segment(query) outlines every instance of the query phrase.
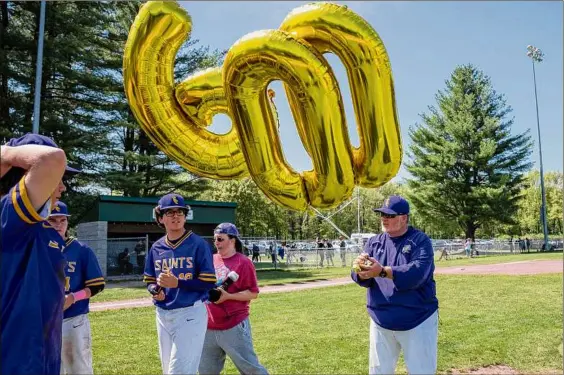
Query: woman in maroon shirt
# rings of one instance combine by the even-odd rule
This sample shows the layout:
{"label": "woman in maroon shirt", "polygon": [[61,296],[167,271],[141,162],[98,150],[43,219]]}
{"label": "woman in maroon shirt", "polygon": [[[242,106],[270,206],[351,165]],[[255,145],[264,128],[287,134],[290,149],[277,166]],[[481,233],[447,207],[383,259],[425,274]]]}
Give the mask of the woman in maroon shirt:
{"label": "woman in maroon shirt", "polygon": [[215,228],[214,236],[215,245],[218,251],[214,256],[214,265],[219,286],[227,280],[229,272],[234,272],[238,275],[238,279],[223,290],[222,288],[217,288],[215,294],[220,293],[219,299],[206,305],[208,310],[208,325],[199,370],[200,375],[219,374],[223,370],[226,355],[229,356],[241,374],[268,374],[267,370],[260,364],[254,350],[249,319],[249,307],[250,301],[257,298],[259,292],[254,265],[243,253],[243,248],[236,226],[230,223],[222,223]]}

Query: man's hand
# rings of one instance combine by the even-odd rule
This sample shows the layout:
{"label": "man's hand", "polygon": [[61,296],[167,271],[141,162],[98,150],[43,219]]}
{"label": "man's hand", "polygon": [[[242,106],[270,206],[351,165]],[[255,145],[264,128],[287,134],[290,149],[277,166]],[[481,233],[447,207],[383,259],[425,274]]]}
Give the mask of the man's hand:
{"label": "man's hand", "polygon": [[158,294],[154,295],[153,294],[153,299],[154,299],[158,301],[163,301],[165,299],[165,295],[163,290],[161,290]]}
{"label": "man's hand", "polygon": [[220,297],[217,301],[213,302],[216,304],[220,304],[230,299],[230,294],[221,288],[216,289],[219,290],[221,293]]}
{"label": "man's hand", "polygon": [[157,285],[167,288],[177,288],[178,286],[178,278],[169,270],[170,271],[160,273],[160,274],[157,279]]}
{"label": "man's hand", "polygon": [[75,301],[74,296],[72,293],[65,295],[65,298],[63,310],[65,310],[67,309],[74,304]]}
{"label": "man's hand", "polygon": [[359,278],[364,279],[368,279],[376,277],[378,277],[383,268],[383,267],[375,258],[369,257],[368,256],[368,260],[373,263],[369,266],[367,266],[361,263],[359,265],[361,269],[361,270],[358,274]]}

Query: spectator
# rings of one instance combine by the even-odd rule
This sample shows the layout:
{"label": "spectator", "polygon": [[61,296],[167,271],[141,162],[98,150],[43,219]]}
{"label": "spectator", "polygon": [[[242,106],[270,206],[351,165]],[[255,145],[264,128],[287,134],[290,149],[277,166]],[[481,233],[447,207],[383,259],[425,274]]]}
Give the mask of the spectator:
{"label": "spectator", "polygon": [[285,254],[285,248],[286,244],[284,241],[278,248],[278,255],[283,261]]}
{"label": "spectator", "polygon": [[339,237],[340,241],[340,255],[342,263],[342,267],[346,267],[346,243],[343,236],[342,235]]}
{"label": "spectator", "polygon": [[252,260],[255,264],[256,263],[260,261],[260,250],[257,244],[255,242],[252,247]]}
{"label": "spectator", "polygon": [[329,266],[329,261],[331,264],[331,266],[334,266],[334,263],[333,258],[334,252],[332,244],[328,239],[324,239],[324,245],[327,250],[326,251],[327,266]]}
{"label": "spectator", "polygon": [[137,267],[139,268],[140,272],[141,274],[143,270],[145,265],[145,258],[146,254],[145,249],[145,241],[143,240],[139,240],[134,249],[135,252],[137,256]]}
{"label": "spectator", "polygon": [[472,257],[472,240],[469,238],[467,238],[465,242],[465,251],[467,258]]}
{"label": "spectator", "polygon": [[319,264],[321,268],[322,266],[323,268],[325,256],[324,247],[325,247],[323,241],[318,238],[316,239],[317,247],[317,253],[319,254],[320,262]]}
{"label": "spectator", "polygon": [[125,248],[123,252],[121,252],[118,256],[118,263],[121,275],[128,274],[132,273],[132,265],[130,261],[129,260],[129,252],[128,248]]}
{"label": "spectator", "polygon": [[238,279],[224,290],[219,288],[214,290],[220,293],[219,298],[215,302],[206,304],[208,312],[208,321],[203,350],[199,366],[199,373],[204,375],[211,374],[220,374],[223,370],[226,357],[228,355],[241,374],[268,374],[267,370],[261,365],[254,350],[249,315],[250,301],[257,298],[259,292],[254,265],[246,257],[242,256],[242,246],[236,226],[230,223],[221,223],[214,231],[215,241],[218,251],[213,260],[218,283],[222,284],[230,272],[238,273]]}
{"label": "spectator", "polygon": [[271,256],[271,257],[272,262],[275,266],[277,258],[276,254],[275,245],[272,241],[269,246],[269,252]]}

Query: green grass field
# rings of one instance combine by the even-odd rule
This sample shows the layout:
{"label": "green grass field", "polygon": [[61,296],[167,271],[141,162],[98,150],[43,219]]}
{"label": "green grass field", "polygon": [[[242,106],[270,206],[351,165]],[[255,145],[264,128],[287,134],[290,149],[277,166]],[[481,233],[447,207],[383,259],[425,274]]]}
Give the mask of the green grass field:
{"label": "green grass field", "polygon": [[[439,345],[439,372],[444,373],[454,369],[462,370],[495,364],[509,366],[523,373],[562,373],[562,274],[531,276],[472,276],[436,275],[437,287],[440,304]],[[365,290],[356,284],[290,293],[264,295],[252,303],[251,318],[255,347],[261,361],[272,374],[336,374],[367,373],[368,359],[368,316],[365,309]],[[161,373],[153,307],[134,309],[91,313],[95,374],[152,374]],[[237,373],[232,364],[228,361],[225,373]],[[405,372],[400,359],[399,370]]]}
{"label": "green grass field", "polygon": [[[349,275],[350,269],[341,267],[316,268],[304,269],[291,269],[269,270],[261,269],[258,266],[257,275],[260,286],[284,284],[334,278],[345,277]],[[475,258],[470,258],[436,261],[436,267],[442,267],[481,264],[487,264],[518,261],[532,260],[536,259],[540,260],[544,259],[555,260],[562,259],[562,253],[532,253],[530,254],[521,254]],[[119,283],[114,287],[105,289],[103,292],[91,300],[94,302],[105,302],[119,300],[140,298],[147,297],[147,292],[143,283],[139,282],[137,287],[119,287]]]}

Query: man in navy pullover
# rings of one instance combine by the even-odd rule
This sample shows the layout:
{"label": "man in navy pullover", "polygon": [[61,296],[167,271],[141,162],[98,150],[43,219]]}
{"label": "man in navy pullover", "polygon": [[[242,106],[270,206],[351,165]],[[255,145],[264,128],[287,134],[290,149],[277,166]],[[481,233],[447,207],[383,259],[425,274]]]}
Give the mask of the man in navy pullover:
{"label": "man in navy pullover", "polygon": [[[380,213],[383,233],[376,235],[368,240],[363,253],[357,259],[361,268],[360,272],[351,272],[352,279],[361,286],[367,288],[367,309],[371,318],[370,331],[369,374],[393,374],[400,352],[403,348],[406,366],[409,374],[435,374],[437,365],[438,303],[433,275],[434,269],[433,249],[429,237],[424,233],[408,225],[409,217],[409,203],[401,196],[390,196],[382,207],[373,210]],[[370,265],[365,264],[366,259],[370,261]]]}

